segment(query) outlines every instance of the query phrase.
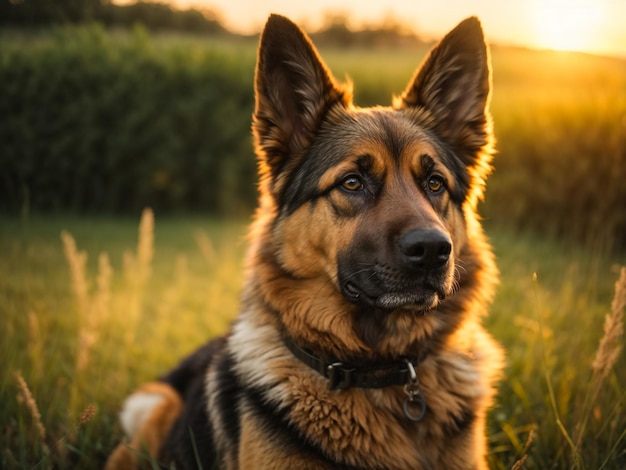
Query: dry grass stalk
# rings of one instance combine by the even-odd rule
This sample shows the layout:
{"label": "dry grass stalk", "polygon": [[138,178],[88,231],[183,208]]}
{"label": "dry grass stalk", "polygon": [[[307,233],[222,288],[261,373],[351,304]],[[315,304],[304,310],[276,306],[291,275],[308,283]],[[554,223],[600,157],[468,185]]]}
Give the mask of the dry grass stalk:
{"label": "dry grass stalk", "polygon": [[81,312],[79,336],[79,348],[77,356],[77,370],[81,371],[85,369],[89,361],[89,355],[93,347],[97,342],[102,326],[109,314],[109,308],[111,296],[111,288],[110,288],[113,271],[110,264],[108,255],[102,252],[99,257],[99,269],[96,284],[97,288],[95,293],[91,296],[87,297],[88,306],[86,311]]}
{"label": "dry grass stalk", "polygon": [[83,251],[78,251],[74,238],[67,232],[62,230],[61,237],[65,254],[70,270],[72,288],[76,298],[80,312],[86,312],[88,308],[88,287],[86,277],[85,268],[87,260],[87,254]]}
{"label": "dry grass stalk", "polygon": [[16,372],[15,375],[18,387],[19,394],[18,397],[25,404],[31,415],[38,435],[45,453],[48,454],[49,450],[45,442],[46,436],[46,430],[43,424],[40,411],[34,398],[25,380],[20,372]]}
{"label": "dry grass stalk", "polygon": [[622,345],[618,343],[624,331],[623,318],[626,305],[626,267],[622,267],[620,271],[620,277],[616,283],[615,288],[615,295],[611,305],[611,313],[606,315],[604,326],[604,335],[601,340],[592,367],[599,380],[603,380],[608,374],[614,365],[622,349]]}
{"label": "dry grass stalk", "polygon": [[521,458],[517,460],[511,468],[511,470],[519,470],[523,469],[528,457],[527,454],[524,454]]}
{"label": "dry grass stalk", "polygon": [[216,254],[214,246],[206,232],[203,230],[195,230],[194,233],[194,238],[199,249],[203,257],[209,264],[213,264],[216,258]]}
{"label": "dry grass stalk", "polygon": [[97,288],[93,302],[98,314],[100,320],[107,317],[109,313],[109,307],[111,296],[111,282],[113,271],[107,253],[101,253],[99,257],[99,270],[96,284]]}
{"label": "dry grass stalk", "polygon": [[130,285],[134,282],[135,264],[135,259],[133,253],[129,250],[124,250],[122,257],[122,271],[126,282]]}
{"label": "dry grass stalk", "polygon": [[90,422],[95,415],[97,410],[95,404],[90,404],[82,410],[79,416],[77,421],[70,434],[67,438],[64,438],[59,441],[58,446],[60,449],[64,447],[68,441],[71,442],[77,442],[78,433],[79,429],[85,425]]}
{"label": "dry grass stalk", "polygon": [[128,304],[127,318],[125,326],[125,338],[127,345],[134,341],[137,325],[140,321],[144,290],[152,272],[152,261],[154,254],[154,216],[153,211],[149,208],[145,208],[142,213],[139,225],[138,236],[137,252],[134,256],[128,252],[124,253],[123,263],[125,276],[131,288]]}
{"label": "dry grass stalk", "polygon": [[82,412],[79,418],[78,424],[78,428],[85,425],[95,416],[96,412],[96,406],[93,404],[89,404]]}
{"label": "dry grass stalk", "polygon": [[77,371],[83,371],[87,366],[91,349],[98,339],[99,333],[104,320],[108,317],[111,294],[110,288],[113,271],[107,253],[100,253],[98,275],[96,281],[96,292],[90,296],[86,272],[87,253],[78,250],[74,239],[68,232],[62,231],[61,236],[67,261],[70,269],[72,287],[78,307],[79,333],[79,342],[76,360]]}
{"label": "dry grass stalk", "polygon": [[535,433],[535,429],[531,429],[530,431],[522,452],[522,456],[517,460],[511,468],[511,470],[521,470],[526,462],[528,458],[528,454],[527,453],[534,439]]}
{"label": "dry grass stalk", "polygon": [[34,374],[37,381],[41,378],[43,371],[42,361],[43,355],[43,343],[38,316],[32,311],[28,311],[28,353]]}
{"label": "dry grass stalk", "polygon": [[[76,368],[78,372],[83,371],[88,363],[88,357],[89,351],[95,340],[93,328],[86,325],[90,318],[91,305],[86,272],[87,253],[78,250],[74,238],[65,230],[61,232],[61,238],[63,245],[66,258],[69,265],[72,288],[76,300],[78,313],[78,348],[76,354]],[[79,395],[78,385],[79,381],[75,380],[73,382],[70,394],[70,413],[71,413]]]}
{"label": "dry grass stalk", "polygon": [[604,380],[608,375],[617,361],[622,349],[622,345],[619,342],[624,330],[624,310],[626,306],[626,267],[622,267],[620,271],[620,276],[615,285],[615,294],[611,306],[611,312],[605,316],[604,329],[604,334],[601,340],[592,365],[593,375],[591,393],[588,400],[586,400],[585,412],[581,421],[577,426],[576,431],[576,451],[580,450],[589,417],[600,392],[601,387]]}
{"label": "dry grass stalk", "polygon": [[142,288],[148,280],[151,273],[151,264],[154,253],[154,216],[153,211],[149,208],[145,208],[142,213],[139,226],[139,233],[137,251],[137,281]]}

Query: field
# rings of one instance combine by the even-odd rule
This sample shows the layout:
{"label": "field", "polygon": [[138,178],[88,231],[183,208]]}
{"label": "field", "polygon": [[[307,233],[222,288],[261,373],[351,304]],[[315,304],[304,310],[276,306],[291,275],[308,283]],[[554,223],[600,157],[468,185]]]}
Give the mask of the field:
{"label": "field", "polygon": [[[33,37],[0,35],[0,115],[10,117],[0,129],[0,317],[0,468],[100,468],[108,452],[122,438],[116,416],[123,397],[141,382],[156,377],[210,337],[225,331],[238,308],[246,228],[254,199],[254,164],[248,140],[254,43],[205,42],[187,37],[110,34],[96,28],[52,32]],[[527,468],[626,469],[626,354],[616,355],[624,340],[618,323],[604,331],[605,316],[612,311],[615,284],[626,261],[626,66],[625,60],[497,47],[493,49],[494,81],[493,111],[499,152],[481,211],[497,255],[502,277],[487,326],[507,351],[508,364],[496,404],[489,417],[490,465],[495,469],[511,468],[522,458]],[[426,51],[322,49],[322,53],[338,78],[353,78],[357,105],[388,103],[392,93],[399,93]],[[142,207],[155,207],[156,221],[146,211],[137,228]],[[67,100],[68,88],[77,100]]]}
{"label": "field", "polygon": [[[3,219],[0,224],[0,308],[3,313],[0,351],[6,363],[0,374],[1,423],[4,446],[0,460],[2,468],[50,468],[99,468],[106,453],[122,435],[114,419],[123,397],[139,383],[159,375],[207,338],[225,331],[230,319],[235,315],[242,276],[245,222],[194,218],[166,218],[155,222],[146,215],[138,231],[133,219],[35,218],[25,222]],[[591,368],[603,331],[604,316],[609,310],[621,257],[605,258],[585,249],[566,248],[554,242],[500,229],[489,230],[499,261],[502,279],[487,327],[507,349],[508,365],[497,405],[491,412],[489,430],[492,468],[507,468],[526,454],[528,468],[622,468],[626,458],[625,374],[626,361],[623,355],[602,381]],[[584,421],[587,425],[580,444],[572,443]],[[524,447],[531,431],[535,437],[526,451]],[[24,393],[27,385],[34,402]]]}

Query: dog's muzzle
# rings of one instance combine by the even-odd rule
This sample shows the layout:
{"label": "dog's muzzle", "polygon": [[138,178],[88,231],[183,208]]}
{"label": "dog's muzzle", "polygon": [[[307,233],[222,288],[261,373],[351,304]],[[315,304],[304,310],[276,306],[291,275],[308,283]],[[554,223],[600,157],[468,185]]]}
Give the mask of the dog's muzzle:
{"label": "dog's muzzle", "polygon": [[[371,308],[393,310],[400,308],[422,312],[433,308],[450,293],[452,285],[452,244],[449,236],[444,232],[434,229],[415,229],[405,233],[397,240],[391,261],[386,263],[365,261],[354,251],[339,260],[339,279],[342,293],[349,301]],[[364,253],[363,257],[370,257],[372,253]]]}

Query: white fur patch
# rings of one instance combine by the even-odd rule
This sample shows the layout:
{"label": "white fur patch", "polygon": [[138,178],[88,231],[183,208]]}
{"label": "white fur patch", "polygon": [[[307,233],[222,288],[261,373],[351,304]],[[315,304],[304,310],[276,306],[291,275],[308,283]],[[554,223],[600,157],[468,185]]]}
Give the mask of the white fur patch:
{"label": "white fur patch", "polygon": [[120,420],[123,428],[127,436],[131,438],[139,431],[154,409],[166,399],[163,395],[154,393],[138,392],[132,395],[125,400],[123,408],[120,414]]}
{"label": "white fur patch", "polygon": [[[281,362],[286,359],[296,361],[281,340],[280,335],[272,325],[257,322],[253,312],[241,312],[238,322],[234,325],[233,332],[229,340],[229,347],[236,359],[235,361],[238,374],[246,381],[246,385],[251,385],[268,390],[272,389],[271,397],[275,404],[280,405],[289,401],[289,386],[276,376],[274,363]],[[296,368],[300,365],[296,362]]]}

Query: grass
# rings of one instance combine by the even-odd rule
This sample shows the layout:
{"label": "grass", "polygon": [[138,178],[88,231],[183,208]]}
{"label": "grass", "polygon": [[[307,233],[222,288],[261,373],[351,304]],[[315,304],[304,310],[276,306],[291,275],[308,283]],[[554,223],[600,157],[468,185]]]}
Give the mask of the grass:
{"label": "grass", "polygon": [[[139,383],[159,375],[196,346],[227,329],[229,320],[237,313],[246,223],[195,218],[157,218],[153,232],[151,213],[145,213],[139,228],[133,219],[35,217],[28,220],[0,219],[0,335],[0,355],[5,361],[0,374],[0,431],[2,438],[0,461],[1,468],[98,468],[121,436],[115,417],[123,397]],[[623,256],[604,257],[584,249],[494,227],[490,230],[503,278],[486,326],[507,349],[508,365],[498,398],[489,420],[490,464],[495,469],[510,468],[522,457],[527,468],[623,468],[626,461],[625,358],[621,354],[611,368],[593,371],[599,354],[610,360],[623,342],[615,313],[603,354],[597,353],[618,273],[617,265],[626,261]]]}
{"label": "grass", "polygon": [[[534,437],[526,464],[530,468],[622,468],[626,458],[625,420],[623,411],[626,404],[626,360],[622,355],[607,380],[601,382],[592,367],[603,332],[602,324],[614,294],[614,284],[619,275],[619,264],[625,260],[604,258],[588,250],[562,244],[534,236],[495,231],[493,239],[502,279],[487,326],[506,348],[509,365],[498,398],[498,403],[491,416],[492,433],[493,468],[510,468],[512,454],[522,455],[527,436],[534,430]],[[593,425],[585,430],[583,442],[571,447],[571,441],[582,432],[581,424],[589,419]],[[593,396],[595,386],[602,382],[601,394]]]}
{"label": "grass", "polygon": [[[87,219],[34,219],[25,224],[5,219],[0,224],[0,336],[5,339],[0,343],[0,356],[5,358],[0,377],[0,394],[5,405],[0,412],[1,468],[29,468],[39,463],[46,468],[52,463],[63,468],[97,468],[120,435],[116,427],[116,413],[124,395],[140,382],[159,375],[186,353],[212,336],[224,331],[238,308],[238,295],[242,282],[243,224],[187,219],[159,221],[154,242],[154,259],[150,261],[150,242],[145,230],[140,244],[135,220]],[[40,410],[46,438],[42,443],[37,423],[23,397],[17,402],[18,384],[16,374],[23,378]],[[80,287],[72,273],[81,263],[81,252],[87,253],[85,267],[86,289]],[[77,248],[70,254],[71,264],[67,261],[61,236],[62,231],[74,240]],[[95,407],[94,418],[80,426],[81,416],[88,407]],[[111,274],[107,275],[107,265],[98,254],[107,252]]]}

